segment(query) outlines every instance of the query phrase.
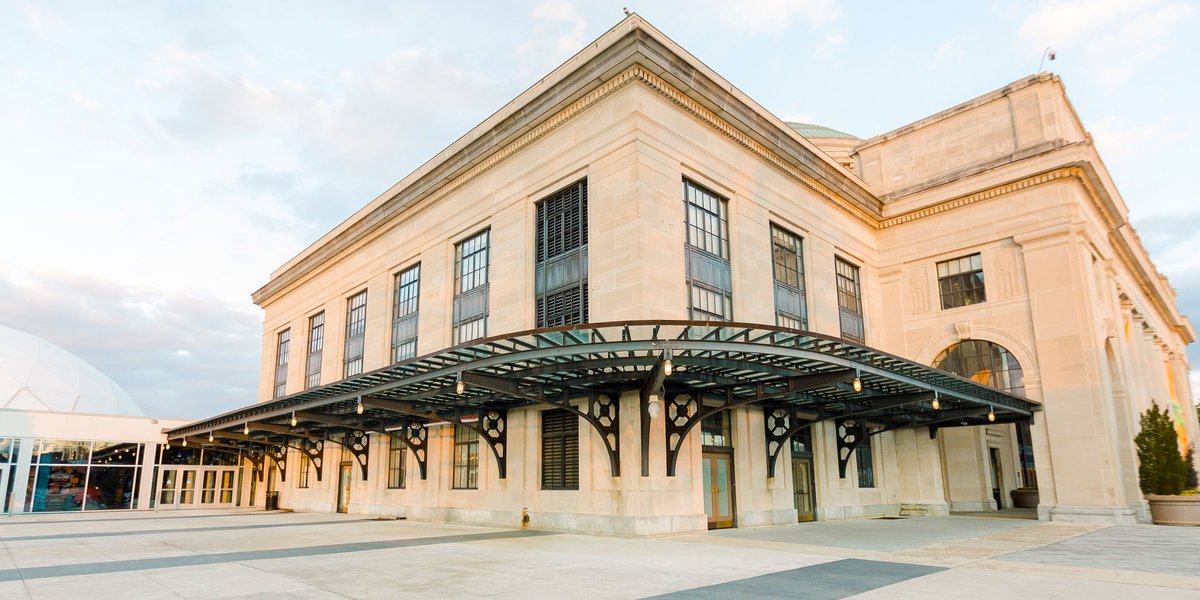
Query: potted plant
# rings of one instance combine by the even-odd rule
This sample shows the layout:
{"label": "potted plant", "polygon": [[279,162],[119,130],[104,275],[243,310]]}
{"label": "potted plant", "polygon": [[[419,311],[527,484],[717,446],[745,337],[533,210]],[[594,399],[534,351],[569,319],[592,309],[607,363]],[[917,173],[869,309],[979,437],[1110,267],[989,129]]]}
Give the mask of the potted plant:
{"label": "potted plant", "polygon": [[1038,488],[1033,486],[1023,486],[1025,487],[1015,488],[1010,492],[1013,502],[1013,508],[1037,508],[1040,499],[1039,496]]}
{"label": "potted plant", "polygon": [[[1156,524],[1183,525],[1200,525],[1200,492],[1193,490],[1185,491],[1189,482],[1189,461],[1180,454],[1176,435],[1169,415],[1164,411],[1160,411],[1156,404],[1140,416],[1140,431],[1134,439],[1139,462],[1138,471],[1141,488],[1149,504],[1152,521]],[[1194,481],[1195,473],[1193,469],[1191,477]]]}

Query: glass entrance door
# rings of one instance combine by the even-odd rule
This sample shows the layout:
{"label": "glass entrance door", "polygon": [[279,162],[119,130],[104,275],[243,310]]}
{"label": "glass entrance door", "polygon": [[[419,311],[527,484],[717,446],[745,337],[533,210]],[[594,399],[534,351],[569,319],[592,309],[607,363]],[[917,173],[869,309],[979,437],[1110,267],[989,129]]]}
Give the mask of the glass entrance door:
{"label": "glass entrance door", "polygon": [[732,489],[733,477],[732,470],[731,455],[723,453],[703,453],[703,471],[705,507],[709,529],[733,527],[734,523],[734,499]]}
{"label": "glass entrance door", "polygon": [[815,501],[813,471],[811,458],[793,458],[792,463],[795,504],[799,522],[806,522],[815,520]]}
{"label": "glass entrance door", "polygon": [[164,468],[161,472],[159,486],[159,491],[158,508],[176,508],[178,479],[179,470],[172,468]]}
{"label": "glass entrance door", "polygon": [[1002,487],[1002,477],[1001,462],[998,448],[993,447],[989,447],[989,452],[991,476],[992,494],[997,506],[997,510],[1001,510],[1003,506],[1001,491]]}
{"label": "glass entrance door", "polygon": [[337,504],[337,513],[348,513],[348,508],[352,477],[351,463],[344,463],[340,465]]}

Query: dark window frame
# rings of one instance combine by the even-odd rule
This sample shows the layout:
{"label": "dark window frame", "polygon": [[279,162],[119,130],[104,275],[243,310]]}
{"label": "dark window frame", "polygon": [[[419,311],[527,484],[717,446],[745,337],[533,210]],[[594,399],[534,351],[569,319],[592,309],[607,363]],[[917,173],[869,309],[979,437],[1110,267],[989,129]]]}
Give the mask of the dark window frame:
{"label": "dark window frame", "polygon": [[306,356],[305,389],[309,389],[320,385],[322,365],[325,315],[325,311],[321,311],[309,317],[309,335]]}
{"label": "dark window frame", "polygon": [[[419,262],[394,274],[393,285],[391,363],[398,363],[415,357],[417,353],[418,331],[420,302],[419,304],[421,265]],[[404,336],[405,332],[412,334]]]}
{"label": "dark window frame", "polygon": [[836,290],[839,309],[839,320],[841,337],[860,343],[865,343],[865,322],[863,311],[861,276],[861,269],[858,265],[835,255],[835,270]]}
{"label": "dark window frame", "polygon": [[286,395],[287,377],[290,349],[290,327],[277,333],[276,356],[275,364],[274,383],[272,398],[279,398]]}
{"label": "dark window frame", "polygon": [[361,374],[364,370],[365,352],[366,315],[368,296],[368,290],[364,289],[347,298],[346,340],[344,345],[343,370],[343,377],[349,377]]}
{"label": "dark window frame", "polygon": [[579,490],[580,463],[579,448],[579,416],[563,409],[541,410],[541,440],[542,444],[541,481],[543,490]]}
{"label": "dark window frame", "polygon": [[587,179],[583,178],[538,201],[535,206],[535,326],[540,328],[584,323],[588,322],[588,214]]}
{"label": "dark window frame", "polygon": [[[776,320],[778,326],[807,330],[808,320],[803,245],[804,238],[774,223],[771,223],[772,272],[774,281]],[[798,312],[780,305],[790,298],[796,298]]]}
{"label": "dark window frame", "polygon": [[871,444],[870,437],[855,447],[855,458],[859,488],[875,488],[875,469],[873,451]]}
{"label": "dark window frame", "polygon": [[469,490],[478,489],[479,437],[478,432],[470,427],[456,423],[454,427],[453,436],[452,489],[463,490]]}
{"label": "dark window frame", "polygon": [[311,467],[311,460],[307,455],[301,454],[300,457],[300,470],[298,484],[297,488],[309,488],[309,484]]}
{"label": "dark window frame", "polygon": [[715,321],[730,321],[734,319],[730,240],[729,242],[729,199],[686,177],[683,180],[683,189],[685,261],[685,279],[688,290],[688,312],[690,320]]}
{"label": "dark window frame", "polygon": [[[490,277],[491,231],[489,227],[470,235],[455,244],[455,264],[454,295],[452,321],[452,340],[455,345],[487,336],[487,325],[490,309]],[[464,317],[464,305],[472,301],[482,303],[481,311]],[[477,294],[482,295],[482,299],[477,301],[472,298]],[[478,242],[478,247],[471,246]]]}
{"label": "dark window frame", "polygon": [[978,304],[986,302],[986,288],[981,253],[977,252],[972,254],[937,262],[935,266],[938,274],[938,288],[942,311]]}
{"label": "dark window frame", "polygon": [[387,489],[404,489],[406,486],[406,473],[407,447],[399,437],[395,434],[389,434],[387,451],[388,455],[387,470]]}

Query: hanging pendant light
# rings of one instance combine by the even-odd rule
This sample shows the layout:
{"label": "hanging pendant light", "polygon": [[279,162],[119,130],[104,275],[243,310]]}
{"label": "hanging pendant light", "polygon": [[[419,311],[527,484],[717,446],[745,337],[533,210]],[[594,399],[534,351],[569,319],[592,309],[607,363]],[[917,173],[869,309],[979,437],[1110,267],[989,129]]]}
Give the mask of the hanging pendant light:
{"label": "hanging pendant light", "polygon": [[853,388],[856,393],[860,393],[863,389],[863,385],[860,377],[860,373],[858,369],[855,370],[856,375],[852,383]]}
{"label": "hanging pendant light", "polygon": [[987,415],[987,418],[989,422],[993,422],[997,419],[996,418],[993,408],[990,404],[989,407],[989,411]]}
{"label": "hanging pendant light", "polygon": [[935,391],[933,401],[932,399],[931,405],[934,410],[940,410],[940,403],[939,396],[937,391]]}
{"label": "hanging pendant light", "polygon": [[456,377],[456,394],[461,395],[465,392],[465,382],[462,377],[462,373],[459,372]]}
{"label": "hanging pendant light", "polygon": [[361,395],[357,401],[356,410],[356,414],[361,415],[364,413],[364,407],[362,402]]}
{"label": "hanging pendant light", "polygon": [[290,423],[291,427],[296,427],[298,422],[296,415],[294,410],[291,415],[291,418]]}
{"label": "hanging pendant light", "polygon": [[212,432],[210,431],[208,435],[208,440],[209,442],[213,442],[214,440],[214,436]]}
{"label": "hanging pendant light", "polygon": [[188,446],[188,442],[187,438],[184,438],[183,441],[182,445],[183,447],[187,447]]}
{"label": "hanging pendant light", "polygon": [[248,422],[244,424],[243,431],[243,435],[249,435],[250,431],[249,427]]}

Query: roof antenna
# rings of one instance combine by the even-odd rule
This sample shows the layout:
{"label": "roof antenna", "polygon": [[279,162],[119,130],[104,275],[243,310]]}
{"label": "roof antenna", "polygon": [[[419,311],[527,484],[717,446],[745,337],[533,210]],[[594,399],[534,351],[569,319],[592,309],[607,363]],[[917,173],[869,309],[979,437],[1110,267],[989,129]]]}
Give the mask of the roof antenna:
{"label": "roof antenna", "polygon": [[1048,57],[1049,61],[1054,61],[1056,58],[1056,53],[1051,47],[1047,47],[1044,51],[1041,61],[1039,62],[1038,73],[1042,73],[1042,67]]}

